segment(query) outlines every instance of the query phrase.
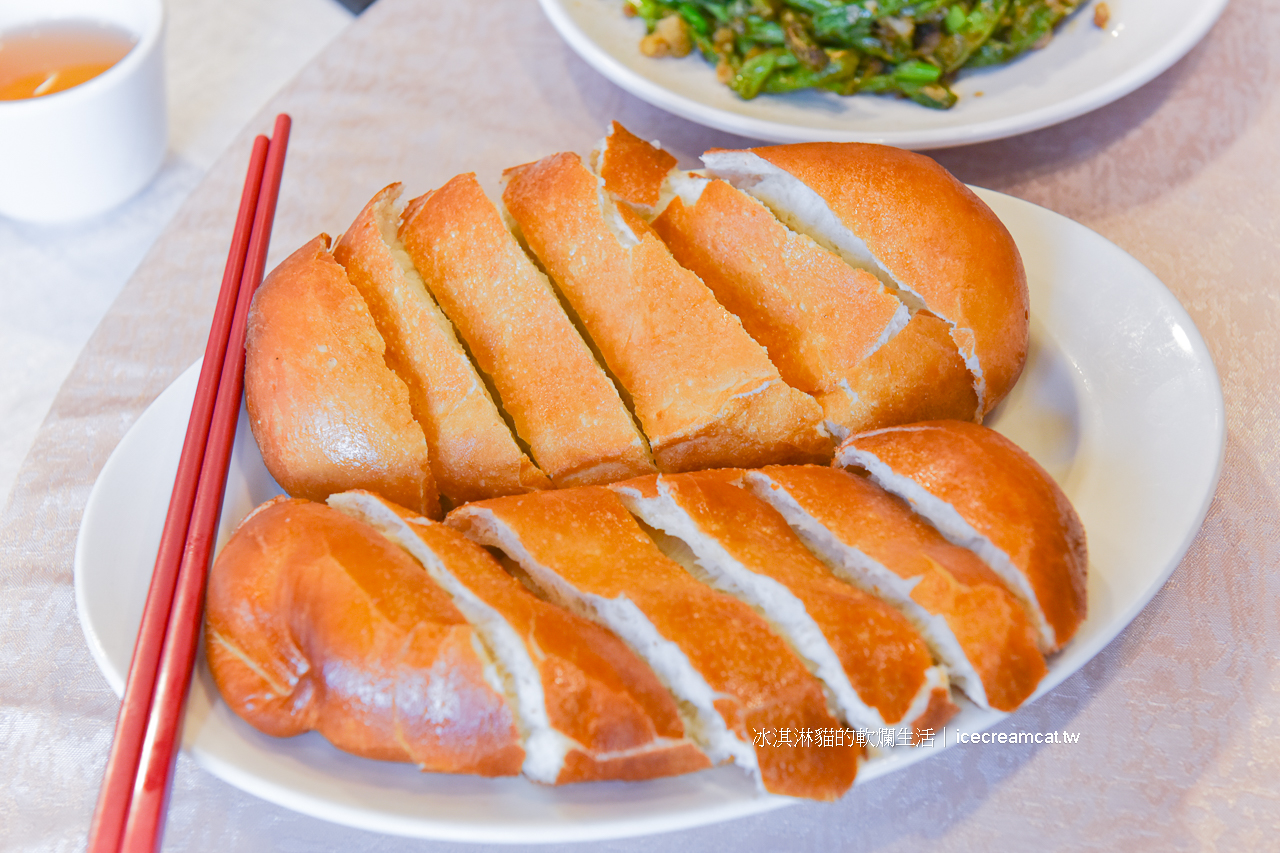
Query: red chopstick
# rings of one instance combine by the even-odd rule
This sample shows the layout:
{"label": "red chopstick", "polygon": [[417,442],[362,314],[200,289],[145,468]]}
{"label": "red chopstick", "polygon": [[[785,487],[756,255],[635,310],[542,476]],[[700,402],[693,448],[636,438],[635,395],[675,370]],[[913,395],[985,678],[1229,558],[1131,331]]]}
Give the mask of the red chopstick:
{"label": "red chopstick", "polygon": [[89,839],[88,853],[104,853],[118,849],[136,772],[183,549],[189,526],[230,330],[244,267],[268,149],[268,138],[259,135],[254,144],[231,245],[168,510],[133,655]]}
{"label": "red chopstick", "polygon": [[259,135],[254,145],[230,251],[167,517],[121,706],[113,744],[89,838],[88,853],[157,850],[160,840],[168,782],[179,741],[180,724],[198,641],[205,579],[214,543],[243,388],[244,344],[248,306],[263,273],[290,130],[289,116],[278,115],[271,141]]}

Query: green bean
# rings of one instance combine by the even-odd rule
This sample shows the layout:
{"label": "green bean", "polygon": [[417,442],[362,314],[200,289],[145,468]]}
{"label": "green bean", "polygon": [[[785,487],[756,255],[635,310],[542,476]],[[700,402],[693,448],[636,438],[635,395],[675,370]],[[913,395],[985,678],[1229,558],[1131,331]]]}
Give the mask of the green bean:
{"label": "green bean", "polygon": [[903,14],[906,14],[918,20],[928,18],[936,14],[944,14],[948,4],[949,0],[917,0],[917,2],[911,4],[903,10]]}
{"label": "green bean", "polygon": [[987,41],[1007,11],[1011,0],[979,0],[966,15],[963,27],[953,34],[945,38],[934,52],[933,57],[948,74],[964,66],[969,60]]}
{"label": "green bean", "polygon": [[829,56],[829,62],[819,71],[800,64],[793,68],[780,68],[766,78],[762,91],[775,94],[811,88],[822,88],[838,92],[854,77],[858,68],[858,57],[850,51],[839,51]]}
{"label": "green bean", "polygon": [[718,24],[729,24],[733,19],[728,4],[706,2],[697,4],[713,16]]}
{"label": "green bean", "polygon": [[783,45],[786,40],[785,34],[780,24],[775,21],[765,19],[757,15],[749,15],[745,20],[745,37],[755,43],[775,45]]}
{"label": "green bean", "polygon": [[941,69],[924,61],[913,59],[896,66],[893,73],[894,78],[901,82],[918,83],[934,83],[941,77]]}
{"label": "green bean", "polygon": [[651,0],[627,0],[628,4],[635,10],[636,15],[645,21],[650,32],[657,20],[662,16],[659,8],[660,4]]}
{"label": "green bean", "polygon": [[802,64],[814,71],[821,71],[829,62],[826,52],[817,45],[808,28],[808,17],[787,9],[781,13],[781,20],[787,45]]}
{"label": "green bean", "polygon": [[686,2],[681,2],[676,7],[678,14],[695,33],[707,36],[710,32],[710,26],[699,10],[692,3]]}
{"label": "green bean", "polygon": [[718,20],[723,20],[727,21],[731,19],[732,13],[729,7],[730,3],[719,0],[685,0],[688,4],[701,12]]}
{"label": "green bean", "polygon": [[949,88],[935,84],[927,84],[909,83],[903,82],[900,90],[906,97],[920,105],[936,109],[947,109],[954,105],[957,100],[957,96]]}
{"label": "green bean", "polygon": [[767,78],[777,66],[779,57],[786,51],[781,48],[775,48],[763,52],[756,56],[745,60],[731,84],[732,88],[745,99],[754,98],[761,90]]}
{"label": "green bean", "polygon": [[815,38],[821,43],[837,46],[850,47],[857,47],[861,40],[870,38],[875,21],[874,17],[857,6],[851,5],[843,8],[817,14],[813,19]]}
{"label": "green bean", "polygon": [[838,0],[791,0],[790,5],[798,9],[817,15],[825,13],[843,11],[847,6]]}

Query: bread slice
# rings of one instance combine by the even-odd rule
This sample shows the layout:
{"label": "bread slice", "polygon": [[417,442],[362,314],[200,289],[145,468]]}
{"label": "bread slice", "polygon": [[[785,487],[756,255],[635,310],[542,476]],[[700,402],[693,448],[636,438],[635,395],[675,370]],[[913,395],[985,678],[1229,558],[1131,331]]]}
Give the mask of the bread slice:
{"label": "bread slice", "polygon": [[853,783],[858,755],[856,748],[822,748],[817,741],[786,749],[767,744],[763,734],[783,727],[810,732],[832,731],[839,725],[828,710],[821,685],[782,639],[747,605],[696,581],[682,568],[663,555],[607,487],[588,487],[473,503],[453,511],[446,521],[482,544],[500,548],[552,599],[611,628],[646,660],[681,705],[687,730],[715,762],[731,759],[760,778],[769,792],[827,800],[838,797]]}
{"label": "bread slice", "polygon": [[617,121],[613,121],[608,132],[597,149],[597,161],[593,164],[610,194],[650,214],[659,212],[668,175],[677,165],[677,159],[654,143],[646,142],[631,133]]}
{"label": "bread slice", "polygon": [[990,569],[971,552],[948,543],[922,519],[914,515],[905,504],[862,477],[826,466],[772,466],[745,474],[745,484],[780,513],[810,549],[842,577],[894,605],[917,627],[955,682],[977,705],[1011,712],[1032,694],[1047,670],[1036,643],[1036,633],[1019,603]]}
{"label": "bread slice", "polygon": [[637,780],[697,771],[711,766],[708,759],[684,734],[677,706],[650,669],[626,645],[604,628],[534,596],[480,547],[453,529],[416,516],[368,492],[351,492],[330,497],[329,505],[370,525],[413,556],[449,595],[477,632],[504,676],[508,695],[518,715],[526,757],[522,772],[536,781],[555,784],[612,779]]}
{"label": "bread slice", "polygon": [[972,377],[950,335],[950,326],[922,309],[913,313],[871,273],[783,224],[763,203],[725,183],[675,168],[675,159],[614,122],[598,156],[607,190],[648,218],[681,264],[698,274],[727,308],[738,316],[753,338],[765,346],[786,382],[814,396],[823,407],[827,430],[841,439],[852,433],[902,423],[941,418],[974,419],[979,406]]}
{"label": "bread slice", "polygon": [[455,505],[471,500],[550,487],[548,477],[522,452],[456,337],[453,328],[432,299],[397,236],[398,217],[397,202],[402,190],[397,182],[382,190],[370,201],[335,245],[334,256],[364,299],[387,346],[386,362],[408,385],[413,416],[422,427],[430,450],[433,475],[443,496]]}
{"label": "bread slice", "polygon": [[266,734],[287,738],[313,729],[344,751],[375,759],[414,762],[427,771],[501,776],[518,774],[525,759],[516,720],[473,629],[446,594],[410,556],[369,527],[326,506],[298,499],[279,498],[261,507],[242,522],[211,568],[206,596],[205,643],[210,669],[223,698],[238,715]]}
{"label": "bread slice", "polygon": [[809,396],[787,385],[762,349],[694,274],[678,265],[661,241],[627,207],[620,210],[577,155],[564,153],[508,171],[504,200],[523,236],[566,299],[608,367],[628,395],[661,470],[676,471],[788,461],[821,461],[830,453],[831,441],[821,426],[822,408]]}
{"label": "bread slice", "polygon": [[503,405],[540,466],[558,487],[607,482],[654,470],[647,445],[616,390],[570,322],[547,281],[520,248],[472,173],[455,177],[439,189],[410,203],[405,212],[399,234],[427,285],[461,333],[481,369],[491,377]]}
{"label": "bread slice", "polygon": [[980,420],[1013,387],[1025,362],[1029,336],[1027,287],[1021,257],[1006,228],[986,205],[937,163],[922,155],[883,146],[848,143],[810,143],[735,151],[711,150],[702,157],[710,174],[726,180],[766,203],[785,223],[841,255],[850,263],[867,269],[900,294],[913,310],[925,308],[949,324],[951,337],[972,375]]}
{"label": "bread slice", "polygon": [[909,310],[868,272],[848,266],[843,260],[781,224],[763,204],[719,180],[709,181],[692,206],[676,195],[652,224],[679,262],[700,276],[721,303],[741,320],[748,334],[765,347],[785,381],[812,396],[822,405],[828,430],[842,439],[860,425],[854,418],[862,389],[853,383],[859,364],[882,346],[908,322]]}
{"label": "bread slice", "polygon": [[697,578],[750,604],[782,635],[825,685],[846,723],[856,728],[870,729],[902,723],[918,732],[938,730],[957,709],[950,700],[946,673],[934,666],[930,651],[916,629],[889,604],[839,579],[808,550],[777,511],[736,484],[746,472],[727,470],[644,477],[610,486],[627,508],[648,526],[668,535],[664,550]]}
{"label": "bread slice", "polygon": [[1087,614],[1087,553],[1085,535],[1080,519],[1059,486],[1027,453],[991,429],[960,421],[938,421],[878,430],[850,437],[838,450],[833,465],[864,469],[878,485],[907,501],[915,510],[930,521],[947,540],[973,551],[987,563],[1025,607],[1044,653],[1056,651],[1072,637]]}
{"label": "bread slice", "polygon": [[384,362],[385,344],[361,295],[349,281],[343,267],[328,253],[329,236],[321,234],[288,257],[269,275],[255,294],[249,315],[246,345],[245,396],[252,431],[269,472],[290,495],[321,501],[332,493],[357,488],[373,490],[426,516],[439,517],[440,505],[423,430],[413,416],[407,386]]}
{"label": "bread slice", "polygon": [[657,141],[647,142],[631,133],[617,121],[613,121],[608,132],[593,151],[591,165],[599,176],[607,193],[617,204],[620,214],[635,214],[631,217],[650,224],[678,196],[689,206],[694,205],[709,182],[708,178],[697,172],[688,172],[678,168],[676,158],[662,149]]}

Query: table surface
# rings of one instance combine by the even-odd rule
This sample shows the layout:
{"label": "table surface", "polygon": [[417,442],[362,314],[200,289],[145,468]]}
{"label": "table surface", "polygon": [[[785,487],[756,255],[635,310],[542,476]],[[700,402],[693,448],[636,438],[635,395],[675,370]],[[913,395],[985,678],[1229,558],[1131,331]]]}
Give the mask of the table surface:
{"label": "table surface", "polygon": [[[1280,281],[1280,58],[1280,5],[1272,0],[1234,0],[1206,39],[1172,69],[1125,99],[1071,122],[1014,139],[932,153],[963,180],[1033,201],[1087,225],[1135,256],[1166,283],[1201,329],[1222,375],[1229,437],[1222,479],[1204,527],[1170,581],[1124,633],[1061,687],[1004,721],[999,731],[1079,731],[1078,744],[960,747],[859,788],[835,805],[806,805],[660,838],[663,850],[910,850],[1067,849],[1252,850],[1280,846],[1280,688],[1275,663],[1280,641],[1280,404]],[[77,624],[70,580],[74,540],[89,491],[108,454],[140,413],[201,352],[252,134],[268,131],[275,112],[291,112],[295,123],[270,262],[320,232],[340,230],[375,191],[394,179],[419,193],[462,171],[476,171],[491,191],[502,168],[561,150],[588,151],[611,118],[662,142],[689,166],[707,147],[749,143],[660,113],[600,78],[563,45],[530,0],[380,0],[344,31],[243,129],[191,193],[106,313],[62,385],[21,469],[0,525],[0,844],[24,850],[76,849],[84,843],[118,703],[91,660]],[[471,846],[387,838],[302,817],[246,795],[205,773],[184,756],[179,761],[165,845],[169,850],[462,850]],[[650,850],[654,838],[595,844],[594,850]]]}

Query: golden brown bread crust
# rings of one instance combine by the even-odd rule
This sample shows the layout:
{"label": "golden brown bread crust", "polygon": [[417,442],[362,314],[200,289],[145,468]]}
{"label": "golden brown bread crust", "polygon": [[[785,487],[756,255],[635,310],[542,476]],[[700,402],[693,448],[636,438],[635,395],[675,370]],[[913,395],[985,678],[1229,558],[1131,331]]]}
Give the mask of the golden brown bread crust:
{"label": "golden brown bread crust", "polygon": [[638,138],[617,122],[613,120],[602,151],[597,170],[610,192],[630,203],[651,208],[659,203],[662,185],[667,173],[678,164],[676,158],[665,151]]}
{"label": "golden brown bread crust", "polygon": [[718,301],[739,318],[747,332],[766,349],[786,382],[818,399],[828,420],[856,431],[855,413],[861,389],[849,383],[861,362],[874,351],[903,306],[869,273],[849,267],[843,260],[783,225],[760,203],[720,180],[709,183],[691,208],[675,197],[653,224],[676,259],[699,276],[714,293]]}
{"label": "golden brown bread crust", "polygon": [[966,362],[976,359],[983,374],[978,382],[985,415],[1008,393],[1021,373],[1028,347],[1028,293],[1021,257],[1007,229],[981,200],[932,159],[915,153],[884,146],[849,143],[807,143],[751,149],[753,153],[786,171],[813,189],[898,281],[920,294],[929,310],[953,324],[952,336]]}
{"label": "golden brown bread crust", "polygon": [[765,353],[694,275],[677,264],[660,240],[645,230],[637,234],[638,244],[625,249],[602,214],[601,186],[576,154],[559,154],[509,171],[504,200],[528,244],[567,299],[611,371],[628,393],[661,470],[676,471],[733,465],[746,466],[788,461],[820,461],[830,452],[830,441],[820,428],[821,410],[815,400],[785,384]]}
{"label": "golden brown bread crust", "polygon": [[[964,520],[1006,554],[1027,579],[1054,637],[1046,651],[1056,651],[1072,637],[1087,614],[1087,553],[1084,529],[1072,505],[1053,478],[1020,448],[994,430],[961,421],[939,421],[884,429],[853,436],[843,445],[875,456],[896,474],[910,478],[934,496],[951,505]],[[838,450],[835,465],[849,462]]]}
{"label": "golden brown bread crust", "polygon": [[931,691],[928,705],[923,713],[914,721],[912,742],[916,747],[933,740],[925,740],[937,735],[942,728],[957,713],[958,708],[952,700],[949,689],[938,687]]}
{"label": "golden brown bread crust", "polygon": [[387,348],[385,361],[408,385],[413,415],[423,429],[430,452],[432,470],[440,492],[455,504],[486,497],[550,487],[550,481],[520,449],[447,321],[419,281],[409,277],[384,238],[383,228],[395,221],[394,205],[402,190],[397,182],[382,190],[371,200],[336,244],[333,254],[367,304]]}
{"label": "golden brown bread crust", "polygon": [[648,666],[612,632],[537,597],[504,570],[489,553],[452,528],[423,519],[387,503],[410,524],[415,533],[457,579],[502,616],[526,644],[539,671],[550,724],[580,745],[568,753],[555,784],[613,779],[631,781],[692,772],[710,767],[710,761],[685,734],[675,702]]}
{"label": "golden brown bread crust", "polygon": [[237,714],[265,733],[284,737],[315,729],[342,750],[377,759],[416,762],[423,770],[496,776],[518,774],[524,757],[514,718],[503,697],[488,685],[472,641],[472,630],[446,595],[410,557],[371,528],[317,503],[281,498],[247,518],[223,549],[210,572],[206,603],[206,648],[211,671],[222,696]]}
{"label": "golden brown bread crust", "polygon": [[[904,718],[925,685],[933,657],[920,635],[901,614],[885,603],[839,579],[809,551],[776,510],[735,484],[742,471],[714,471],[661,476],[668,495],[690,516],[704,534],[712,537],[748,570],[776,580],[797,597],[826,638],[862,702],[876,709],[888,725],[918,722]],[[615,484],[613,490],[633,489],[643,496],[656,495],[657,475]],[[817,470],[833,470],[812,465]]]}
{"label": "golden brown bread crust", "polygon": [[370,489],[428,516],[439,517],[440,507],[424,434],[411,412],[407,386],[384,362],[384,346],[364,301],[327,249],[329,238],[322,234],[292,254],[268,276],[256,293],[249,313],[246,346],[245,393],[251,428],[269,472],[290,495],[316,500],[353,488]]}
{"label": "golden brown bread crust", "polygon": [[[823,729],[839,727],[827,709],[822,687],[780,637],[748,606],[693,579],[685,570],[662,554],[607,487],[588,487],[478,502],[452,512],[446,522],[467,532],[477,510],[488,510],[518,534],[526,551],[581,591],[609,598],[624,595],[646,615],[660,634],[676,644],[720,698],[714,702],[731,730],[749,744],[755,732],[780,727]],[[781,749],[757,743],[756,752],[765,788],[775,793],[826,800],[838,798],[854,782],[856,751],[808,746]]]}
{"label": "golden brown bread crust", "polygon": [[456,324],[481,369],[492,379],[505,409],[541,467],[557,487],[599,483],[654,470],[646,444],[612,384],[566,316],[548,282],[523,252],[472,174],[456,176],[438,190],[410,205],[400,231],[405,247],[447,315]]}
{"label": "golden brown bread crust", "polygon": [[972,553],[948,542],[905,504],[864,478],[835,468],[815,466],[770,466],[761,472],[843,543],[870,557],[903,579],[920,578],[909,595],[930,614],[942,616],[981,679],[989,706],[1004,711],[1013,711],[1032,694],[1048,669],[1037,647],[1035,632],[1022,608],[991,569]]}
{"label": "golden brown bread crust", "polygon": [[941,418],[972,420],[977,415],[978,403],[971,376],[951,339],[946,323],[921,310],[913,316],[906,326],[854,369],[849,380],[858,395],[845,422],[854,433],[887,426]]}

